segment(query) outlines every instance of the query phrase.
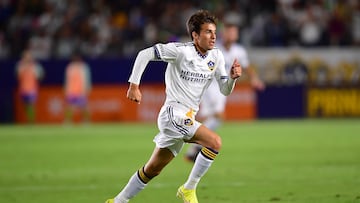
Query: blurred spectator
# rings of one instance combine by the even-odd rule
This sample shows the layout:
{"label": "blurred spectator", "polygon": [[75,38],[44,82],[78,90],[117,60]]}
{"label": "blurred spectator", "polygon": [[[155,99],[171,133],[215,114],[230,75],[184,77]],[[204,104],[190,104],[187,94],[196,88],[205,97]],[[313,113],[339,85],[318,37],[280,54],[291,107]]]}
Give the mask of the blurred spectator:
{"label": "blurred spectator", "polygon": [[[264,29],[266,21],[266,17],[262,15],[256,15],[251,21],[252,26],[249,29],[249,35],[251,40],[250,43],[255,46],[264,46],[265,44],[265,38]],[[245,43],[244,43],[242,44],[247,44]],[[246,30],[245,28],[244,30]]]}
{"label": "blurred spectator", "polygon": [[107,47],[107,44],[103,41],[96,35],[90,34],[86,40],[82,40],[80,43],[79,48],[82,54],[87,57],[92,57],[92,58],[96,57],[103,56]]}
{"label": "blurred spectator", "polygon": [[79,41],[78,40],[74,35],[71,27],[69,24],[65,24],[60,28],[59,32],[55,35],[54,50],[53,48],[54,52],[53,54],[55,58],[70,58],[78,46]]}
{"label": "blurred spectator", "polygon": [[67,123],[73,121],[74,114],[76,111],[80,111],[83,121],[86,122],[90,120],[90,116],[88,107],[87,102],[87,97],[90,92],[91,88],[91,73],[89,67],[79,54],[75,53],[66,68],[64,84],[66,99],[66,109],[65,122]]}
{"label": "blurred spectator", "polygon": [[108,7],[102,4],[96,6],[99,6],[95,8],[93,13],[91,14],[90,15],[88,19],[88,23],[91,29],[95,34],[99,40],[105,42],[103,43],[108,44],[110,41],[112,32],[110,22],[109,24],[110,11]]}
{"label": "blurred spectator", "polygon": [[41,80],[44,74],[42,66],[36,62],[30,52],[27,50],[23,52],[22,57],[18,63],[16,67],[16,72],[19,84],[19,89],[21,97],[25,107],[27,122],[31,122],[31,123],[35,122],[36,115],[35,104],[37,98],[38,92],[39,80]]}
{"label": "blurred spectator", "polygon": [[5,58],[7,57],[9,53],[9,49],[7,44],[6,41],[4,32],[0,30],[0,59]]}
{"label": "blurred spectator", "polygon": [[22,53],[26,46],[28,38],[30,37],[31,25],[31,18],[24,12],[26,12],[25,7],[23,4],[18,4],[14,13],[9,19],[9,20],[6,27],[6,31],[7,37],[5,37],[9,39],[9,45],[11,45],[10,49],[13,56],[19,57],[20,53]]}
{"label": "blurred spectator", "polygon": [[150,46],[152,44],[156,43],[158,40],[158,32],[159,32],[157,27],[155,23],[156,22],[151,21],[146,25],[145,26],[143,34],[145,43],[145,44]]}
{"label": "blurred spectator", "polygon": [[305,46],[317,46],[321,45],[324,31],[325,23],[322,22],[326,21],[327,17],[322,9],[322,7],[315,3],[309,3],[305,8],[303,15],[300,19],[299,26],[299,36],[301,44]]}
{"label": "blurred spectator", "polygon": [[329,22],[328,28],[330,37],[330,41],[331,45],[340,46],[349,45],[352,43],[350,34],[351,34],[350,30],[352,14],[352,10],[349,3],[347,1],[343,0],[337,0],[334,8],[331,12],[331,16]]}
{"label": "blurred spectator", "polygon": [[265,33],[266,45],[272,47],[283,47],[288,45],[288,32],[289,34],[288,28],[288,24],[286,20],[279,13],[275,12],[273,13],[272,13],[268,20],[265,24],[264,29]]}
{"label": "blurred spectator", "polygon": [[353,36],[354,44],[354,45],[359,46],[360,46],[360,2],[358,1],[357,0],[354,6],[353,16],[352,23],[352,29],[351,31]]}
{"label": "blurred spectator", "polygon": [[334,12],[329,21],[328,28],[329,26],[329,32],[330,44],[339,46],[340,45],[344,45],[346,42],[346,26],[345,24],[340,17],[339,13],[335,12]]}
{"label": "blurred spectator", "polygon": [[[41,54],[41,58],[55,57],[60,58],[69,58],[74,49],[81,50],[84,55],[93,57],[116,56],[134,56],[136,51],[156,42],[175,41],[185,41],[186,33],[185,27],[179,23],[186,19],[190,13],[198,9],[207,9],[213,11],[221,19],[225,13],[238,20],[241,25],[242,37],[239,41],[247,47],[279,46],[283,47],[294,46],[360,46],[359,2],[352,0],[325,1],[321,0],[270,0],[266,1],[252,0],[201,1],[185,0],[164,1],[156,0],[138,0],[128,1],[96,0],[92,1],[80,0],[69,1],[47,0],[34,0],[30,1],[22,0],[0,0],[0,32],[8,47],[2,45],[1,50],[7,49],[8,54],[2,54],[3,57],[18,57],[28,44],[38,43],[47,41],[51,48],[47,55]],[[44,30],[45,38],[40,38],[38,30]],[[95,47],[93,52],[88,47]]]}
{"label": "blurred spectator", "polygon": [[55,33],[63,23],[64,19],[60,15],[56,13],[52,5],[48,3],[45,6],[44,12],[38,17],[37,22],[37,27],[45,30],[45,32],[51,34],[49,35],[54,35]]}
{"label": "blurred spectator", "polygon": [[5,30],[6,24],[7,23],[14,12],[14,4],[12,0],[0,0],[0,30]]}
{"label": "blurred spectator", "polygon": [[50,58],[52,52],[53,38],[47,33],[42,29],[40,29],[36,31],[35,34],[30,37],[28,45],[29,51],[33,54],[34,58],[44,60],[42,59],[46,59]]}

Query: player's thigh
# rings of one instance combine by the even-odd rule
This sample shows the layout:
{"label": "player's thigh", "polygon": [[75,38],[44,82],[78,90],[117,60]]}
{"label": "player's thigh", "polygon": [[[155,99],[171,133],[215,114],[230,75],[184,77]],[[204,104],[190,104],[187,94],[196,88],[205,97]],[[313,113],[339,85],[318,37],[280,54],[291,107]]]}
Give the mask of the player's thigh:
{"label": "player's thigh", "polygon": [[173,153],[168,149],[166,148],[160,148],[156,147],[153,152],[149,160],[148,161],[145,166],[145,173],[146,171],[149,175],[154,176],[158,175],[161,171],[174,157]]}
{"label": "player's thigh", "polygon": [[221,140],[220,136],[216,134],[216,133],[209,129],[204,125],[201,125],[197,130],[195,134],[189,141],[190,142],[194,142],[199,144],[205,147],[208,147],[213,149],[219,151],[221,147]]}

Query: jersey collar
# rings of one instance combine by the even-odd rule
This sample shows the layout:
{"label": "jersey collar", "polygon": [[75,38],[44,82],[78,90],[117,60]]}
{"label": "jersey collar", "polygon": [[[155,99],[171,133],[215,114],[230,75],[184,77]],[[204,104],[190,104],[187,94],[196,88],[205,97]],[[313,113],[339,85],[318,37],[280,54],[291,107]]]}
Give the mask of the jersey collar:
{"label": "jersey collar", "polygon": [[203,59],[204,59],[208,56],[208,52],[207,52],[204,54],[200,53],[197,49],[194,43],[194,47],[197,53],[197,55]]}
{"label": "jersey collar", "polygon": [[196,51],[198,55],[199,56],[203,59],[205,59],[207,57],[208,53],[204,54],[201,54],[197,49]]}

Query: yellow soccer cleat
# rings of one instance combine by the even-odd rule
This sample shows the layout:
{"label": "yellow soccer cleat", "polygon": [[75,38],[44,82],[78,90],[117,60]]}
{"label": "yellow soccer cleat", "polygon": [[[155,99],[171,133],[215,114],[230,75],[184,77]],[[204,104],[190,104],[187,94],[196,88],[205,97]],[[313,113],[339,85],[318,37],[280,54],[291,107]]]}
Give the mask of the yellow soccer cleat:
{"label": "yellow soccer cleat", "polygon": [[196,195],[196,191],[195,189],[191,190],[189,189],[185,189],[183,185],[181,186],[180,186],[177,192],[177,197],[182,198],[184,202],[185,203],[198,203],[197,197]]}
{"label": "yellow soccer cleat", "polygon": [[114,203],[114,199],[109,199],[104,203]]}
{"label": "yellow soccer cleat", "polygon": [[[104,203],[115,203],[115,199],[110,199],[106,200],[106,202]],[[129,200],[117,200],[117,202],[122,203],[128,203]]]}

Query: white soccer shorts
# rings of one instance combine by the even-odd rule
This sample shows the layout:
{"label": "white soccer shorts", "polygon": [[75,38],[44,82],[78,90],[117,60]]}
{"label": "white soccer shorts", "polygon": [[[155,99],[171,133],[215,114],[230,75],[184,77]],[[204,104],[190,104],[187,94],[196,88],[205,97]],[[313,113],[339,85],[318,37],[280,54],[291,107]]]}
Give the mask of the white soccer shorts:
{"label": "white soccer shorts", "polygon": [[193,137],[198,128],[200,127],[201,123],[195,120],[195,116],[196,112],[180,104],[175,102],[174,102],[164,104],[159,113],[158,120],[158,127],[160,132],[156,135],[153,141],[155,142],[158,148],[168,148],[173,154],[175,157],[180,152],[185,142]]}

